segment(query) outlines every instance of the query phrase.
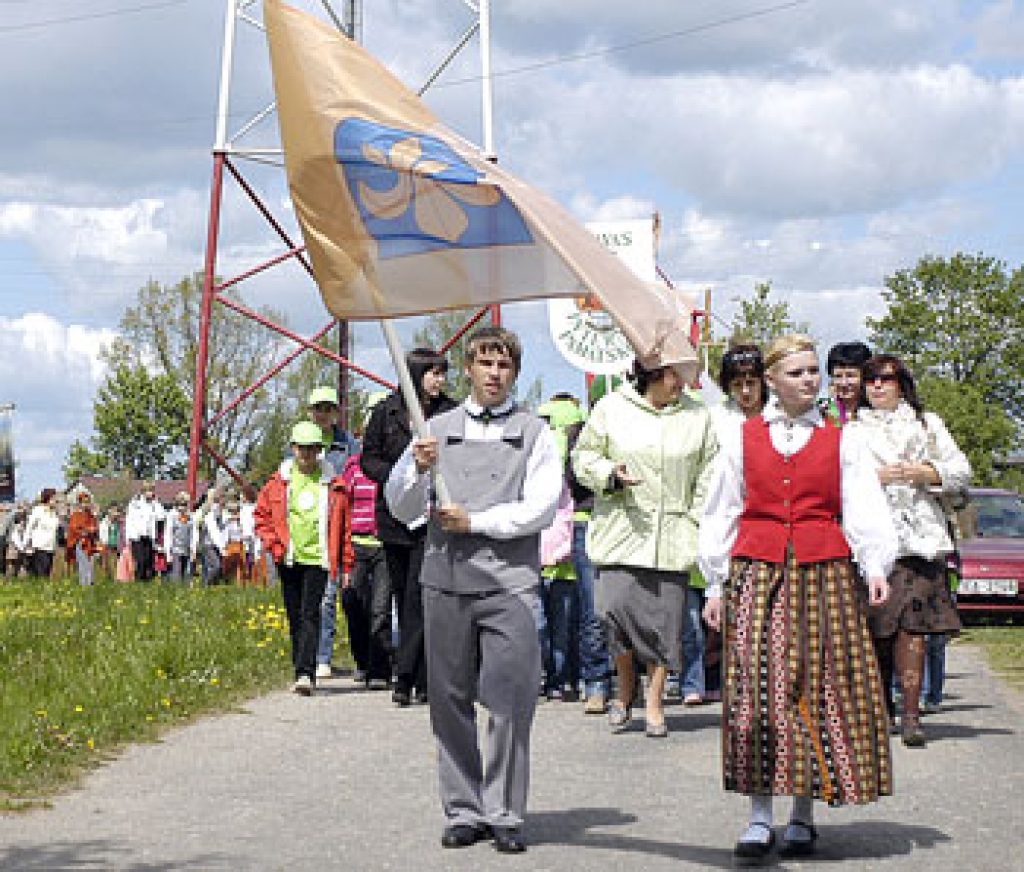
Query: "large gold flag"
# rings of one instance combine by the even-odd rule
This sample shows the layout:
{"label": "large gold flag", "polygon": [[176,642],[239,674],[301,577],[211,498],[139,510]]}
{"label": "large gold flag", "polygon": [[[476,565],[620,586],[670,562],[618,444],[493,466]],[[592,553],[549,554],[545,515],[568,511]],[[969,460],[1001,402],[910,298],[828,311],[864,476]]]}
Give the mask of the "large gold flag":
{"label": "large gold flag", "polygon": [[673,291],[641,281],[552,199],[487,160],[475,147],[444,126],[420,100],[371,55],[332,26],[277,0],[265,0],[264,9],[290,193],[323,299],[334,316],[347,319],[376,319],[558,296],[595,297],[618,324],[647,366],[678,363],[695,367],[695,353],[688,336],[690,311]]}

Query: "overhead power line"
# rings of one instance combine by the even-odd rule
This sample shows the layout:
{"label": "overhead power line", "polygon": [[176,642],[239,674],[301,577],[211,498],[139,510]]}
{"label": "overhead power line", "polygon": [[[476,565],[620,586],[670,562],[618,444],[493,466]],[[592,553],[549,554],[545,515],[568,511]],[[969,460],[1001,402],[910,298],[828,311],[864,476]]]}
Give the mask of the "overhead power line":
{"label": "overhead power line", "polygon": [[[707,31],[779,13],[813,2],[813,0],[790,0],[788,2],[767,6],[678,30],[654,35],[629,42],[518,66],[492,72],[492,78],[509,77],[556,66],[588,60],[645,46],[695,35]],[[438,88],[480,82],[481,76],[472,76],[435,84],[434,89]]]}
{"label": "overhead power line", "polygon": [[39,21],[5,25],[0,25],[0,34],[42,29],[61,25],[114,17],[130,14],[134,14],[181,5],[183,5],[190,0],[164,0],[160,2],[129,7],[122,7],[100,12],[66,16]]}

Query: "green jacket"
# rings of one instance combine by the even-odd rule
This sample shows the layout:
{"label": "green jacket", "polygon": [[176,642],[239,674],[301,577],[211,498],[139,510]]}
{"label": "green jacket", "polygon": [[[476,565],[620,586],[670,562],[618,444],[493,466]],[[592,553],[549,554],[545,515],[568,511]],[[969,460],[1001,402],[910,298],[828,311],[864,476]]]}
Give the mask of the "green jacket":
{"label": "green jacket", "polygon": [[[658,411],[627,383],[602,399],[594,408],[571,456],[577,479],[595,492],[595,507],[588,529],[587,548],[590,559],[597,565],[618,565],[682,572],[694,566],[697,552],[697,530],[718,444],[709,410],[698,400],[684,394],[679,401]],[[611,473],[618,462],[624,462],[629,472],[642,480],[639,485],[612,490]]]}

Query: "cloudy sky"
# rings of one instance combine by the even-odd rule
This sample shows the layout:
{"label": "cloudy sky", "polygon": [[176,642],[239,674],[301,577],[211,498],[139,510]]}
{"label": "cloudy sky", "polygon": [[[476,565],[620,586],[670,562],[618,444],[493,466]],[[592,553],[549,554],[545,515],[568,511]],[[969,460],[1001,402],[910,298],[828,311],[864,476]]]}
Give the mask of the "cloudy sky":
{"label": "cloudy sky", "polygon": [[[729,322],[736,298],[766,279],[823,341],[865,336],[864,317],[883,311],[879,291],[885,276],[925,255],[979,250],[1018,266],[1024,259],[1024,232],[1016,205],[1024,201],[1024,3],[1013,0],[803,0],[615,0],[493,0],[495,143],[501,162],[524,179],[547,190],[583,220],[663,216],[660,266],[682,287],[712,289],[715,316]],[[224,0],[0,0],[0,93],[5,116],[0,143],[0,404],[14,402],[20,489],[26,496],[62,479],[60,468],[72,439],[89,437],[93,395],[104,374],[97,351],[114,336],[120,315],[147,279],[171,283],[202,266],[225,11]],[[364,43],[413,88],[419,88],[472,20],[463,0],[376,0],[365,4]],[[477,54],[474,42],[426,95],[433,110],[469,139],[481,140]],[[236,131],[270,98],[266,47],[258,29],[239,24],[229,129]],[[228,275],[279,251],[258,215],[228,186],[219,267]],[[315,291],[294,268],[244,286],[246,301],[284,309],[292,325],[310,333],[328,319]],[[509,307],[505,319],[529,337],[527,379],[542,371],[545,391],[583,385],[548,344],[542,305]],[[245,175],[286,222],[289,214],[282,176],[275,168],[243,164]],[[356,330],[357,360],[372,369],[386,370],[376,326]],[[247,145],[276,145],[274,117],[244,138]],[[320,3],[299,0],[294,4],[322,15]]]}

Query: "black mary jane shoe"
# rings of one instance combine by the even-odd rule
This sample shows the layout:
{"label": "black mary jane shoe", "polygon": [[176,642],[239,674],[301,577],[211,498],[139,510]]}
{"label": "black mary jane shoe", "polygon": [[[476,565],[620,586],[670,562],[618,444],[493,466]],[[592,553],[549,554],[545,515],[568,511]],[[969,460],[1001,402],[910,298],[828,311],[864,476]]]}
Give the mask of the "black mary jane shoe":
{"label": "black mary jane shoe", "polygon": [[494,828],[494,847],[496,851],[500,853],[513,854],[523,853],[528,849],[524,838],[521,832],[518,828]]}
{"label": "black mary jane shoe", "polygon": [[813,855],[816,851],[816,843],[819,835],[813,824],[806,824],[800,821],[790,821],[786,829],[793,826],[805,829],[811,838],[804,840],[787,840],[784,834],[780,850],[780,856],[787,858],[807,857]]}
{"label": "black mary jane shoe", "polygon": [[490,839],[492,834],[490,828],[486,826],[477,826],[466,824],[455,824],[445,828],[442,835],[441,843],[444,848],[463,848],[471,846],[478,842]]}
{"label": "black mary jane shoe", "polygon": [[734,850],[734,855],[737,859],[746,863],[754,864],[765,859],[773,850],[775,843],[775,833],[769,825],[761,823],[753,823],[749,826],[763,827],[768,833],[767,841],[749,841],[741,840],[736,843]]}

